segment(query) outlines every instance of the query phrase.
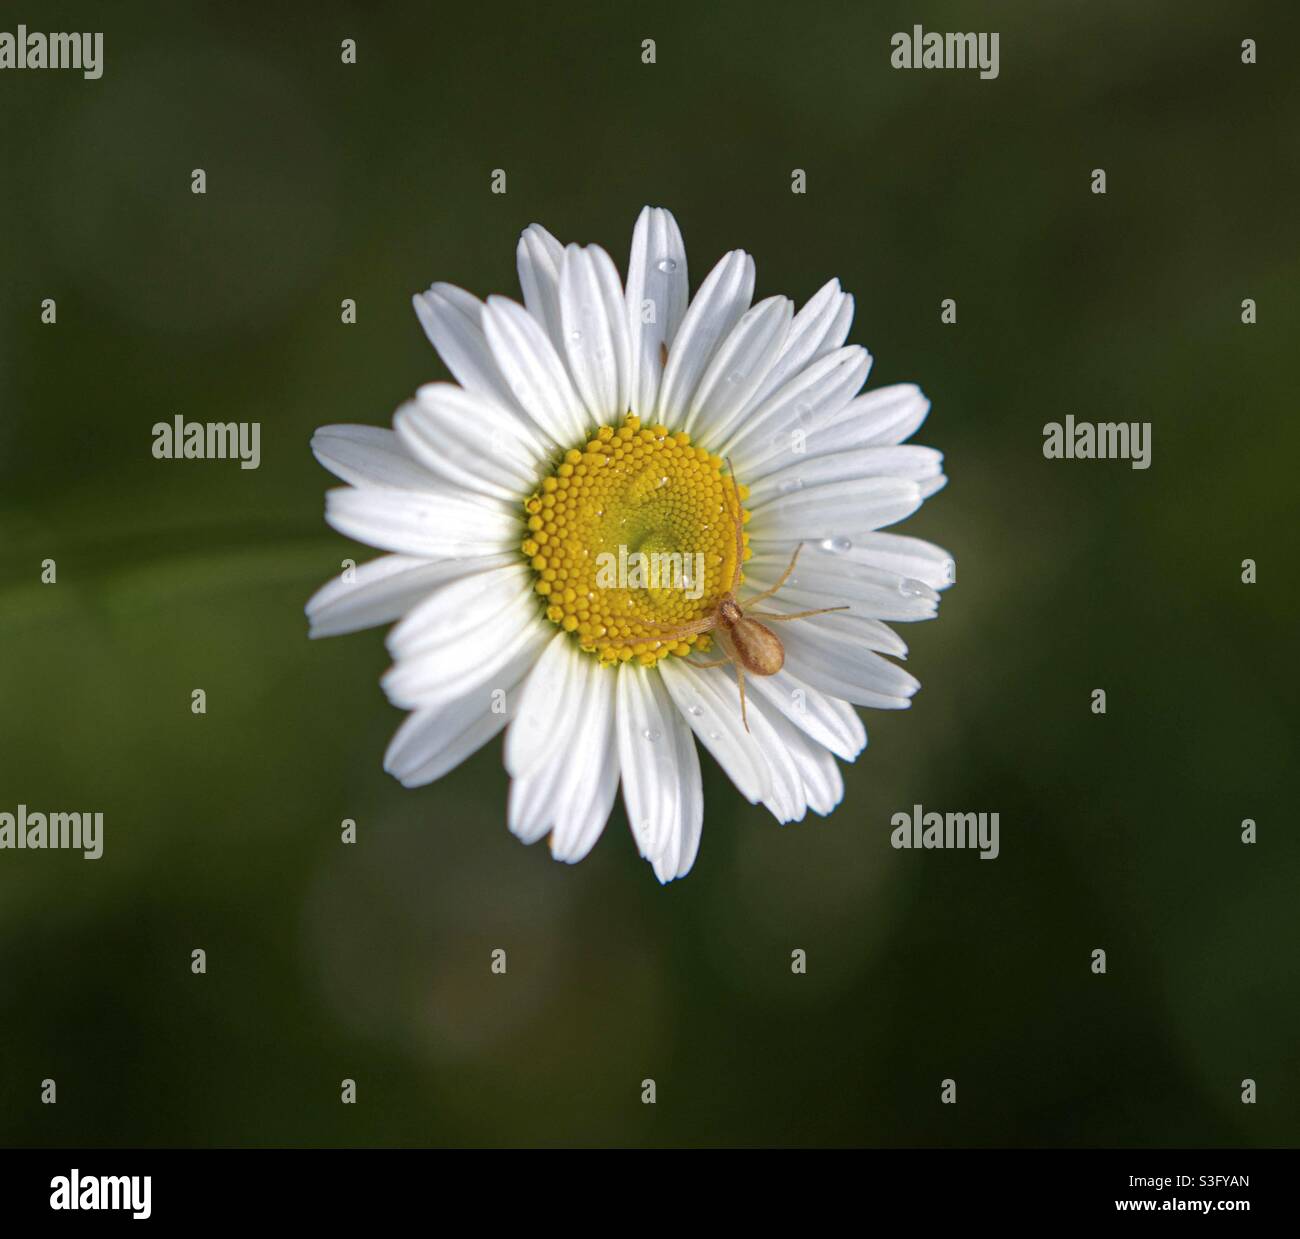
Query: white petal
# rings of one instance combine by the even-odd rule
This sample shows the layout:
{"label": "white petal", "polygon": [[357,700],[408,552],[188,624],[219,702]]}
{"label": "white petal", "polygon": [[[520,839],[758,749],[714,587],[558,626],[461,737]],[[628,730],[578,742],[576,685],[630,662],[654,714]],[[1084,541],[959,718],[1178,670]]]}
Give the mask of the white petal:
{"label": "white petal", "polygon": [[[910,437],[924,421],[930,409],[930,402],[916,384],[905,383],[888,386],[860,395],[844,407],[823,430],[810,437],[811,443],[814,439],[847,447],[888,446],[900,443]],[[814,450],[839,450],[835,447],[823,447]]]}
{"label": "white petal", "polygon": [[464,290],[448,283],[435,283],[425,294],[417,294],[412,301],[426,334],[453,375],[466,390],[488,394],[507,407],[516,407],[513,395],[487,343],[483,323],[485,308],[480,300]]}
{"label": "white petal", "polygon": [[927,499],[947,485],[948,479],[944,474],[940,473],[918,482],[923,499]]}
{"label": "white petal", "polygon": [[564,774],[563,768],[558,762],[541,766],[533,775],[512,777],[507,800],[507,827],[521,842],[530,845],[545,837],[551,829],[552,820],[547,808],[554,802],[558,786]]}
{"label": "white petal", "polygon": [[587,415],[563,362],[541,325],[520,305],[504,297],[494,296],[488,299],[483,318],[485,334],[493,355],[516,401],[557,444],[571,444],[584,437],[588,424]]}
{"label": "white petal", "polygon": [[[749,711],[750,722],[770,762],[780,767],[785,783],[784,800],[769,799],[765,804],[781,822],[802,820],[808,807],[824,816],[838,804],[843,795],[843,782],[832,754],[800,731],[785,717],[773,710],[764,699],[751,700]],[[761,677],[746,676],[747,693]]]}
{"label": "white petal", "polygon": [[705,280],[690,303],[672,346],[662,380],[657,403],[658,420],[669,425],[680,424],[690,405],[700,380],[720,341],[736,324],[749,306],[753,291],[755,275],[752,258],[737,249],[724,256]]}
{"label": "white petal", "polygon": [[416,400],[404,404],[393,419],[399,437],[408,450],[435,475],[457,487],[514,503],[532,491],[538,480],[539,463],[551,449],[522,417],[479,394],[469,393],[456,385],[439,383],[420,387]]}
{"label": "white petal", "polygon": [[896,574],[904,580],[919,581],[935,590],[943,590],[956,581],[956,562],[951,553],[933,543],[909,536],[878,532],[859,536],[845,552],[842,558]]}
{"label": "white petal", "polygon": [[611,728],[607,728],[604,740],[604,757],[599,761],[593,778],[591,778],[585,803],[578,802],[570,822],[561,822],[552,832],[552,854],[554,859],[572,864],[582,860],[589,852],[601,835],[612,811],[618,789],[620,772]]}
{"label": "white petal", "polygon": [[793,676],[826,693],[856,704],[882,709],[900,709],[909,707],[911,697],[920,687],[919,681],[903,669],[862,646],[853,639],[851,629],[835,630],[829,622],[822,624],[796,622],[780,625],[786,656],[786,666]]}
{"label": "white petal", "polygon": [[866,745],[866,730],[852,707],[847,703],[800,682],[785,669],[773,675],[765,677],[747,676],[747,692],[771,706],[819,745],[847,761],[853,761]]}
{"label": "white petal", "polygon": [[[629,824],[641,855],[652,860],[671,852],[674,876],[680,856],[683,831],[682,812],[684,805],[681,783],[690,777],[689,767],[683,768],[684,752],[694,759],[694,781],[699,782],[698,763],[690,733],[656,669],[625,663],[618,668],[616,695],[616,727],[624,798]],[[679,745],[677,731],[685,733],[687,744]]]}
{"label": "white petal", "polygon": [[563,743],[564,729],[579,711],[590,671],[596,665],[594,660],[581,654],[568,634],[555,631],[528,678],[519,705],[518,716],[507,737],[505,753],[506,768],[513,777],[528,774],[549,761]]}
{"label": "white petal", "polygon": [[361,425],[328,425],[317,430],[311,441],[311,450],[321,464],[344,481],[359,487],[381,487],[418,490],[434,485],[434,478],[408,451],[393,431],[386,428]]}
{"label": "white petal", "polygon": [[870,370],[871,358],[864,348],[850,346],[831,353],[819,359],[793,377],[741,421],[718,454],[729,455],[742,475],[748,478],[759,475],[758,465],[769,457],[787,452],[797,436],[801,440],[840,411],[861,387]]}
{"label": "white petal", "polygon": [[773,718],[773,722],[801,777],[803,795],[808,808],[823,816],[827,815],[842,801],[844,788],[842,776],[833,755],[794,728],[786,718]]}
{"label": "white petal", "polygon": [[563,348],[576,387],[593,422],[606,423],[623,416],[629,409],[631,368],[629,331],[623,289],[612,259],[598,246],[581,247],[571,244],[564,253],[559,282]]}
{"label": "white petal", "polygon": [[427,649],[443,647],[482,625],[487,620],[509,610],[537,612],[536,596],[531,589],[531,572],[525,565],[516,561],[490,571],[461,576],[436,590],[402,620],[387,636],[387,647],[395,659],[408,658]]}
{"label": "white petal", "polygon": [[563,340],[559,298],[559,274],[564,248],[560,242],[542,226],[534,224],[523,230],[517,248],[517,267],[524,304],[530,314],[542,324],[555,347],[560,350]]}
{"label": "white petal", "polygon": [[461,632],[441,645],[427,648],[397,661],[380,681],[393,704],[412,710],[444,705],[484,685],[504,692],[535,662],[555,628],[540,617],[521,608],[512,608],[483,619],[478,626]]}
{"label": "white petal", "polygon": [[[763,610],[786,612],[848,604],[853,616],[912,622],[934,617],[940,595],[922,579],[902,576],[892,568],[881,567],[854,556],[858,545],[866,535],[859,535],[852,547],[840,552],[804,545],[795,569],[775,596],[760,604]],[[791,559],[787,550],[773,551],[758,543],[756,553],[746,565],[746,587],[758,592],[776,584]],[[891,632],[888,638],[898,640]]]}
{"label": "white petal", "polygon": [[771,786],[767,763],[751,735],[743,729],[737,685],[717,668],[702,672],[674,656],[660,661],[660,673],[676,705],[699,740],[711,753],[743,796],[753,804],[763,800],[770,794]]}
{"label": "white petal", "polygon": [[[768,790],[762,802],[782,824],[803,819],[809,806],[823,814],[828,813],[842,797],[843,784],[831,754],[786,719],[777,703],[767,695],[765,678],[747,675],[745,679],[749,733],[768,770]],[[709,670],[697,674],[719,676],[724,684],[735,688],[735,667],[728,667],[725,671]]]}
{"label": "white petal", "polygon": [[832,278],[799,311],[795,316],[776,363],[760,385],[753,399],[756,405],[780,388],[788,379],[821,357],[841,347],[847,337],[853,318],[853,298],[841,291],[839,281]]}
{"label": "white petal", "polygon": [[504,554],[460,560],[435,561],[404,555],[386,555],[357,566],[332,580],[316,592],[305,606],[312,638],[343,634],[386,623],[403,615],[435,589],[453,580],[509,563],[515,557]]}
{"label": "white petal", "polygon": [[909,437],[924,420],[931,404],[914,384],[902,384],[858,396],[821,424],[804,426],[796,442],[793,436],[771,441],[759,464],[758,454],[750,461],[747,476],[752,479],[786,466],[813,458],[865,449],[887,450]]}
{"label": "white petal", "polygon": [[516,547],[522,536],[522,510],[517,514],[498,502],[461,491],[451,491],[343,488],[326,492],[326,519],[336,530],[358,541],[386,550],[430,558],[461,558],[498,552]]}
{"label": "white petal", "polygon": [[426,785],[448,773],[498,733],[509,720],[510,713],[487,687],[483,686],[447,704],[414,712],[405,721],[394,736],[384,757],[384,769],[409,787]]}
{"label": "white petal", "polygon": [[702,377],[682,426],[705,447],[722,442],[731,427],[750,405],[756,390],[775,362],[793,316],[793,303],[783,297],[771,297],[748,310],[720,345]]}
{"label": "white petal", "polygon": [[[749,731],[767,767],[768,787],[762,802],[781,824],[801,820],[805,815],[807,806],[802,778],[789,746],[778,724],[793,732],[776,711],[771,711],[761,698],[748,698],[746,712]],[[729,667],[724,670],[716,670],[711,673],[734,686],[735,667]],[[759,677],[746,676],[747,686]]]}
{"label": "white petal", "polygon": [[679,826],[670,835],[665,848],[653,861],[655,873],[661,884],[685,876],[691,869],[696,859],[701,841],[704,803],[698,754],[692,733],[679,714],[671,732],[674,744],[678,777],[673,789],[678,803],[676,818]]}
{"label": "white petal", "polygon": [[593,665],[593,672],[569,759],[563,764],[565,779],[558,792],[552,813],[553,826],[550,843],[553,858],[566,863],[577,863],[588,854],[602,832],[613,806],[619,783],[620,768],[614,728],[614,698],[615,676],[612,668],[603,668],[587,655],[578,655]]}
{"label": "white petal", "polygon": [[802,455],[791,452],[788,465],[770,472],[746,476],[750,491],[749,506],[755,510],[779,496],[810,487],[871,477],[891,477],[908,479],[921,484],[941,479],[943,456],[937,450],[917,445],[840,450],[829,454]]}
{"label": "white petal", "polygon": [[[662,370],[661,347],[671,347],[688,304],[688,278],[686,253],[679,228],[671,213],[662,208],[644,207],[635,226],[629,260],[626,301],[630,340],[629,396],[632,409],[647,418],[656,407]],[[653,321],[646,323],[647,303],[653,308]]]}
{"label": "white petal", "polygon": [[796,543],[848,538],[887,526],[904,519],[920,508],[923,497],[917,484],[907,479],[891,478],[866,478],[809,487],[774,497],[755,510],[749,532],[754,542],[779,542]]}
{"label": "white petal", "polygon": [[556,859],[572,862],[582,858],[594,843],[608,816],[617,787],[618,764],[613,742],[613,673],[579,651],[566,633],[556,634],[529,676],[519,697],[517,716],[506,736],[505,760],[512,779],[509,800],[509,829],[527,843],[553,830],[552,849]]}

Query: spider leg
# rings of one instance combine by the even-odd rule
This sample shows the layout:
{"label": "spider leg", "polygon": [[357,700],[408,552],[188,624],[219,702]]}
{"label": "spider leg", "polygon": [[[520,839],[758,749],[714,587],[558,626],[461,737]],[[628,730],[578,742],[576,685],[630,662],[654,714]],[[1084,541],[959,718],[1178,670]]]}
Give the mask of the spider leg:
{"label": "spider leg", "polygon": [[794,570],[798,558],[803,546],[802,542],[797,545],[789,563],[787,567],[775,585],[747,600],[745,605],[748,606],[771,596],[781,589]]}
{"label": "spider leg", "polygon": [[727,629],[721,626],[717,631],[718,642],[727,656],[722,659],[705,663],[692,662],[687,664],[699,668],[709,668],[731,664],[735,668],[740,698],[742,721],[747,732],[749,731],[747,716],[744,682],[744,670],[742,662],[737,656]]}
{"label": "spider leg", "polygon": [[716,623],[715,615],[710,615],[684,625],[663,625],[651,620],[638,620],[641,627],[651,630],[650,640],[668,641],[695,634],[703,633],[712,629]]}
{"label": "spider leg", "polygon": [[736,563],[733,578],[729,592],[734,592],[741,579],[743,562],[743,509],[739,492],[739,487],[731,460],[727,457],[726,462],[730,476],[736,504],[735,525],[736,551]]}
{"label": "spider leg", "polygon": [[745,681],[743,665],[738,659],[735,664],[740,700],[742,720],[745,729],[748,734],[749,730],[747,719],[745,689]]}
{"label": "spider leg", "polygon": [[726,665],[733,660],[727,658],[712,660],[704,662],[692,662],[688,665],[700,669],[706,669],[720,667]]}
{"label": "spider leg", "polygon": [[847,604],[832,607],[809,610],[794,613],[782,614],[758,612],[750,611],[746,613],[749,618],[758,618],[770,622],[781,622],[834,612],[845,611],[851,609]]}

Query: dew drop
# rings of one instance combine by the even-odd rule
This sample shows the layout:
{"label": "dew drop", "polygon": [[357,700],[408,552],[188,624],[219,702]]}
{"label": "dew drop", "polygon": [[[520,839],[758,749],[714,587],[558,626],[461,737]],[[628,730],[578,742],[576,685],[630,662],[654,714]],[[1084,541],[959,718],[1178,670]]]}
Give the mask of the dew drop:
{"label": "dew drop", "polygon": [[663,274],[671,274],[676,270],[677,266],[676,260],[666,257],[659,260],[655,267]]}
{"label": "dew drop", "polygon": [[950,559],[945,562],[943,569],[943,579],[946,584],[952,584],[956,582],[956,565],[955,560]]}
{"label": "dew drop", "polygon": [[715,730],[709,733],[709,738],[716,741],[721,738],[721,733]]}
{"label": "dew drop", "polygon": [[573,330],[570,335],[571,340],[576,343],[582,340],[582,332],[579,330]]}
{"label": "dew drop", "polygon": [[729,383],[734,385],[740,383],[744,377],[743,373],[739,371],[734,371],[729,374],[727,380]]}
{"label": "dew drop", "polygon": [[799,478],[795,478],[784,481],[779,488],[780,493],[787,494],[800,490],[803,486],[803,481]]}
{"label": "dew drop", "polygon": [[840,537],[823,539],[819,544],[820,548],[826,551],[839,554],[849,551],[852,547],[852,543],[848,538]]}
{"label": "dew drop", "polygon": [[700,717],[703,713],[703,709],[697,705],[692,705],[689,709],[690,714],[695,717]]}
{"label": "dew drop", "polygon": [[654,742],[660,738],[661,734],[659,731],[647,728],[642,731],[642,735],[647,741]]}
{"label": "dew drop", "polygon": [[910,578],[903,578],[898,587],[898,591],[903,597],[912,598],[924,596],[928,592],[928,588],[923,582]]}

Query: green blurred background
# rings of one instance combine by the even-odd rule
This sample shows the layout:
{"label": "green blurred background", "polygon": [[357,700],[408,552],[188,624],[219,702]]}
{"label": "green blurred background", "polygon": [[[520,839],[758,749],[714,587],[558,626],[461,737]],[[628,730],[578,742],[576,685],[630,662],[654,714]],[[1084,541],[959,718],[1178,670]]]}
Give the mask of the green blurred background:
{"label": "green blurred background", "polygon": [[[1278,1145],[1300,1139],[1295,692],[1298,75],[1284,6],[1143,4],[360,5],[43,5],[0,26],[105,31],[105,74],[0,73],[0,806],[104,811],[105,855],[0,852],[0,1142],[8,1144],[539,1144]],[[321,423],[384,423],[420,383],[446,377],[408,301],[434,279],[515,295],[514,241],[528,222],[609,249],[622,269],[640,205],[669,205],[685,232],[693,285],[732,246],[756,255],[759,293],[805,298],[834,274],[858,297],[853,336],[878,358],[871,382],[920,381],[935,407],[918,440],[945,450],[951,485],[904,528],[954,552],[960,577],[935,622],[902,628],[923,688],[910,712],[866,714],[871,739],[835,815],[784,827],[743,802],[707,757],[705,839],[693,874],[664,889],[636,854],[620,806],[590,859],[570,869],[508,835],[499,740],[436,786],[407,792],[380,769],[399,715],[381,695],[382,631],[309,643],[301,607],[356,549],[322,523],[327,476],[306,446]],[[1002,857],[891,850],[889,815],[913,805],[1000,812]],[[1041,427],[1066,416],[1154,423],[1153,467],[1043,460]],[[262,466],[153,460],[151,425],[175,416],[262,422]],[[1001,76],[891,70],[890,35],[912,27],[1000,32]],[[942,1078],[957,1079],[958,1105],[938,1103]],[[359,1105],[339,1104],[342,1078],[357,1080]],[[1258,300],[1259,325],[1241,325],[1242,298]],[[495,947],[509,951],[508,976],[488,972]],[[39,323],[43,298],[57,298],[58,326]],[[208,951],[208,976],[190,974],[192,948]],[[1258,66],[1240,63],[1244,37],[1259,41]],[[939,323],[944,297],[958,301],[958,326]],[[342,298],[357,299],[358,324],[340,325]],[[1259,584],[1240,584],[1244,557],[1259,561]],[[58,1105],[39,1104],[44,1077],[57,1079]],[[1105,978],[1088,970],[1094,947],[1110,955]],[[40,584],[42,559],[57,559],[58,585]]]}

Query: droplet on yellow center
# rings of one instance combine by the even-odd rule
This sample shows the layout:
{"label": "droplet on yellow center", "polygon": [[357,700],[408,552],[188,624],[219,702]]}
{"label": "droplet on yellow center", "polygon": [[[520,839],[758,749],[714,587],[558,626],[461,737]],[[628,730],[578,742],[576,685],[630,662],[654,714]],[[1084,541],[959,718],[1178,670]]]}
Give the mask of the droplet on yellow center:
{"label": "droplet on yellow center", "polygon": [[581,648],[608,664],[635,658],[648,665],[672,652],[681,655],[708,645],[708,637],[662,638],[664,631],[711,615],[721,595],[731,589],[736,567],[736,489],[722,459],[692,445],[686,432],[671,433],[662,425],[644,427],[634,414],[619,427],[602,426],[584,446],[570,450],[525,504],[527,533],[521,549],[536,576],[535,589],[546,601],[548,619],[575,636]]}

